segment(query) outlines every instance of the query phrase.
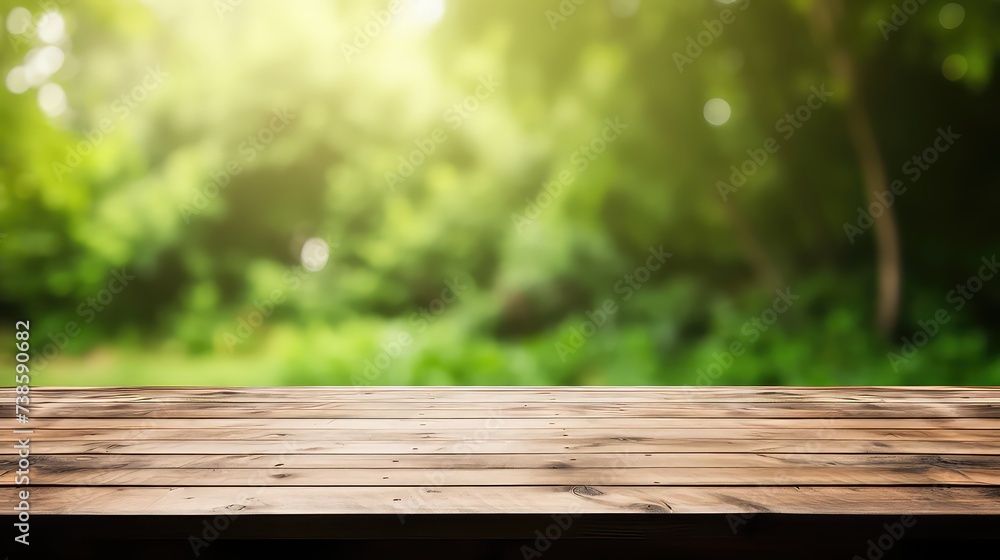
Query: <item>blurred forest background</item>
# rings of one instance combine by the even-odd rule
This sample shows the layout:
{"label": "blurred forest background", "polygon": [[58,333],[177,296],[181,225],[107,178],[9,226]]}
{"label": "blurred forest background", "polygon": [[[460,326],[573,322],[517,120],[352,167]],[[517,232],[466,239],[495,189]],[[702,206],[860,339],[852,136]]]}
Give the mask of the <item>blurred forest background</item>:
{"label": "blurred forest background", "polygon": [[406,0],[273,2],[261,0],[0,0],[0,314],[3,363],[13,364],[14,321],[30,320],[34,385],[532,384],[693,385],[1000,384],[1000,279],[990,282],[998,245],[1000,92],[996,76],[1000,1],[680,0]]}

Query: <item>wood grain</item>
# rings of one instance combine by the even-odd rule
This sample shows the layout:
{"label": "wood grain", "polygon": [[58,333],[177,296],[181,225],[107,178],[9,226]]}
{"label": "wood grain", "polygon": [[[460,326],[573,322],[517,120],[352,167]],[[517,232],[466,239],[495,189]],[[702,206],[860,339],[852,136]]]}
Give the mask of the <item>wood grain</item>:
{"label": "wood grain", "polygon": [[210,440],[290,441],[381,441],[386,442],[443,441],[544,440],[619,440],[626,441],[704,439],[745,440],[816,440],[819,435],[831,440],[898,441],[912,440],[935,441],[1000,442],[1000,430],[986,429],[897,429],[893,430],[850,428],[843,429],[745,428],[661,428],[649,427],[604,429],[598,428],[558,428],[554,427],[518,428],[499,426],[488,429],[464,428],[441,429],[373,427],[365,430],[345,429],[318,429],[216,428],[205,426],[182,429],[160,428],[35,429],[36,438],[45,441],[71,440],[76,441]]}
{"label": "wood grain", "polygon": [[[1000,418],[764,418],[658,418],[653,422],[644,418],[503,418],[488,419],[490,429],[545,428],[567,428],[572,429],[599,428],[620,430],[651,428],[680,428],[691,430],[728,428],[825,430],[841,428],[886,429],[985,429],[1000,430]],[[344,430],[353,431],[425,429],[451,430],[468,429],[482,430],[486,423],[470,424],[468,419],[444,418],[339,418],[335,419],[267,418],[151,418],[110,417],[106,418],[32,418],[32,425],[38,428],[60,430],[112,428],[133,429],[171,428],[178,429],[268,429],[281,430],[302,429]],[[23,427],[13,419],[0,419],[0,428],[15,429]]]}
{"label": "wood grain", "polygon": [[[608,401],[589,403],[488,403],[437,402],[429,403],[363,402],[300,402],[278,407],[270,403],[110,402],[95,399],[83,403],[34,401],[30,409],[33,417],[70,418],[106,418],[110,417],[147,418],[457,418],[465,419],[532,418],[603,418],[607,417],[636,418],[824,418],[842,416],[846,410],[872,417],[903,418],[1000,418],[1000,403],[919,403],[895,402],[873,403],[735,403],[731,402],[687,403],[623,403]],[[0,405],[0,415],[14,417],[14,405],[9,401]]]}
{"label": "wood grain", "polygon": [[[845,515],[897,513],[901,515],[1000,514],[1000,492],[994,487],[739,487],[735,488],[699,487],[530,486],[494,487],[438,486],[412,487],[153,487],[108,487],[37,487],[32,493],[32,507],[46,513],[92,515],[110,512],[125,515],[167,514],[172,515],[333,514],[416,514],[427,513],[462,514],[496,513],[515,514],[548,513],[774,513],[813,514],[817,512]],[[9,491],[0,500],[0,507],[13,507]]]}
{"label": "wood grain", "polygon": [[[528,468],[563,470],[575,468],[669,468],[686,467],[697,468],[748,467],[793,468],[818,467],[889,467],[916,472],[933,467],[950,469],[973,468],[1000,469],[1000,455],[918,455],[797,453],[775,454],[735,453],[653,453],[631,452],[616,454],[588,453],[558,454],[407,454],[403,455],[385,454],[227,454],[71,454],[34,456],[33,466],[52,472],[79,471],[128,468],[225,469],[338,468],[373,469],[412,468],[432,470]],[[16,468],[17,456],[0,456],[0,469]]]}
{"label": "wood grain", "polygon": [[[0,387],[0,429],[31,429],[31,515],[87,516],[447,514],[662,513],[697,514],[770,513],[825,515],[1000,515],[1000,389],[988,387],[865,387],[797,388],[775,387],[270,387],[254,388],[135,387],[129,388],[32,388],[28,426],[13,421],[13,389]],[[0,508],[13,511],[18,457],[8,448],[0,453]]]}
{"label": "wood grain", "polygon": [[[621,439],[583,439],[460,441],[405,440],[395,441],[323,441],[185,440],[106,440],[102,441],[40,440],[32,442],[32,452],[42,454],[72,453],[153,454],[203,454],[213,452],[227,454],[250,453],[274,454],[392,454],[427,453],[457,455],[472,454],[539,453],[561,453],[569,455],[586,452],[614,454],[631,452],[638,446],[649,452],[687,453],[691,452],[714,453],[793,453],[806,449],[808,440],[735,440],[686,438],[640,441]],[[822,451],[833,453],[958,454],[1000,455],[1000,441],[981,442],[943,441],[908,441],[823,440],[817,443]]]}
{"label": "wood grain", "polygon": [[95,470],[56,472],[43,468],[37,469],[34,483],[40,485],[86,486],[90,485],[111,486],[295,486],[318,487],[364,486],[538,486],[549,485],[682,486],[779,486],[788,483],[817,486],[868,485],[924,485],[931,484],[973,486],[1000,486],[1000,471],[988,468],[957,468],[929,467],[918,471],[888,467],[804,467],[796,468],[748,467],[728,468],[724,467],[652,468],[630,467],[623,463],[617,467],[558,469],[476,469],[441,468],[436,470],[420,469],[300,469],[286,468],[264,469],[172,469],[168,468]]}

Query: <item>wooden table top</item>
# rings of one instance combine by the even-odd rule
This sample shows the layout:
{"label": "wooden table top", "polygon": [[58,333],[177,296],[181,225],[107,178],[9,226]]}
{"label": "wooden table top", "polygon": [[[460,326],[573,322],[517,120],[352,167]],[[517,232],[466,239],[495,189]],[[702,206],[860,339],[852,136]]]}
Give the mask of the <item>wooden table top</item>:
{"label": "wooden table top", "polygon": [[[30,442],[31,515],[404,514],[567,514],[709,513],[1000,515],[1000,388],[911,387],[795,388],[775,387],[500,387],[44,388],[31,388],[29,424],[14,421],[14,389],[2,388],[0,429],[31,429]],[[8,444],[0,457],[0,509],[10,513],[16,502],[15,474],[18,459]]]}

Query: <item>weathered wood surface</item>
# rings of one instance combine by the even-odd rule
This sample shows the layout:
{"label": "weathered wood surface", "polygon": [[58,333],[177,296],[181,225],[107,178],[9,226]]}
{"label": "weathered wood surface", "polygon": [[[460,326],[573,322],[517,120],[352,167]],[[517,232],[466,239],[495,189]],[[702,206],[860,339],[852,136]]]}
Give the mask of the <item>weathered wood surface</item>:
{"label": "weathered wood surface", "polygon": [[[1000,389],[940,387],[783,388],[779,387],[519,388],[184,388],[33,388],[31,392],[31,515],[404,514],[709,513],[1000,515]],[[13,510],[16,456],[0,453],[0,509]],[[13,389],[0,389],[0,429],[25,429],[13,419]]]}

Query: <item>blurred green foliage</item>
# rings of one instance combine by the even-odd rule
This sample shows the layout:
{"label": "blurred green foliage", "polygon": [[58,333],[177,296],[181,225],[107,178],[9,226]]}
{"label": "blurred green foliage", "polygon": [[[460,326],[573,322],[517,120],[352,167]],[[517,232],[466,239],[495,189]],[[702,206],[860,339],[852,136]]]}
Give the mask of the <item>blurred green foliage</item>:
{"label": "blurred green foliage", "polygon": [[[357,2],[1,0],[0,68],[8,80],[0,95],[0,309],[4,330],[30,319],[37,384],[88,385],[121,384],[613,384],[1000,384],[997,348],[1000,283],[989,283],[960,311],[945,299],[997,251],[998,170],[993,164],[1000,113],[996,69],[1000,1],[935,2],[833,2],[833,34],[824,39],[813,0],[666,2],[627,0],[470,2],[466,1]],[[894,334],[882,337],[874,326],[879,255],[873,230],[849,239],[844,228],[866,204],[863,170],[845,123],[850,100],[864,100],[888,181],[903,180],[910,188],[893,203],[902,253],[902,302]],[[65,57],[49,77],[30,58],[48,43],[34,28],[46,10],[59,12],[66,30],[52,42]],[[781,147],[724,202],[717,186],[771,136]],[[952,317],[914,356],[896,368],[887,360],[941,307]],[[949,126],[962,137],[914,181],[904,165]],[[754,339],[746,325],[771,307],[775,289],[787,287],[800,298]],[[775,127],[807,101],[815,86],[834,93],[787,139]],[[673,255],[625,298],[623,285],[660,246]],[[831,36],[858,70],[854,84],[831,69]],[[705,103],[714,97],[726,100],[732,115],[719,127],[706,123]],[[615,119],[624,125],[598,154],[594,142]],[[584,325],[610,298],[615,308],[592,332]],[[30,10],[33,22],[21,31],[9,16],[20,5]],[[25,92],[9,73],[18,67],[34,69]],[[135,276],[116,294],[115,273]],[[736,341],[745,352],[730,361],[726,354]]]}

